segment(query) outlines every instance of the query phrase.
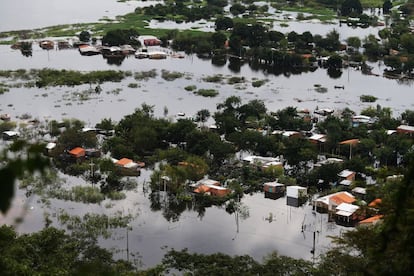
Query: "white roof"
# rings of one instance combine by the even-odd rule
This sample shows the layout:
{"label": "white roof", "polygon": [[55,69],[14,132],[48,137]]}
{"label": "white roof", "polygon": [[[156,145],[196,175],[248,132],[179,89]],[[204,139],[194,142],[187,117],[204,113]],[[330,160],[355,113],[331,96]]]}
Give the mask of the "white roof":
{"label": "white roof", "polygon": [[273,161],[265,163],[266,164],[262,167],[277,166],[282,166],[283,164],[282,162],[278,161]]}
{"label": "white roof", "polygon": [[132,161],[124,165],[125,168],[134,168],[138,167],[138,164]]}
{"label": "white roof", "polygon": [[265,186],[276,187],[281,187],[285,185],[281,183],[279,183],[275,181],[276,182],[270,182],[264,183]]}
{"label": "white roof", "polygon": [[46,145],[46,149],[50,150],[56,147],[56,143],[51,142]]}
{"label": "white roof", "polygon": [[299,132],[295,131],[285,131],[281,134],[284,135],[282,136],[289,137],[293,135],[299,134]]}
{"label": "white roof", "polygon": [[213,185],[207,184],[209,185],[204,185],[206,186],[213,189],[220,190],[227,190],[227,188],[221,186]]}
{"label": "white roof", "polygon": [[140,35],[138,38],[138,40],[154,39],[158,39],[157,40],[159,39],[155,36],[149,35]]}
{"label": "white roof", "polygon": [[410,131],[414,132],[414,126],[404,125],[400,125],[397,129],[401,130]]}
{"label": "white roof", "polygon": [[352,193],[353,192],[361,194],[366,194],[366,188],[360,187],[354,187],[356,188],[352,189]]}
{"label": "white roof", "polygon": [[13,131],[4,131],[3,134],[4,134],[11,137],[14,136],[19,136],[20,135],[19,132]]}
{"label": "white roof", "polygon": [[200,185],[204,185],[209,186],[211,185],[216,186],[218,185],[214,185],[220,182],[215,180],[209,179],[202,179],[197,182],[197,186]]}
{"label": "white roof", "polygon": [[397,132],[396,130],[388,130],[386,131],[387,135],[391,135]]}
{"label": "white roof", "polygon": [[343,177],[345,178],[355,173],[356,172],[351,171],[346,169],[347,170],[344,170],[339,173],[338,174],[339,177]]}
{"label": "white roof", "polygon": [[340,183],[338,184],[345,186],[350,186],[352,183],[352,181],[344,179],[345,180],[340,181]]}
{"label": "white roof", "polygon": [[353,116],[352,119],[353,122],[367,123],[371,122],[372,118],[368,116],[362,115],[355,115],[357,116]]}
{"label": "white roof", "polygon": [[355,211],[359,209],[359,206],[358,206],[351,204],[346,203],[342,203],[336,207],[336,214],[339,215],[344,216],[348,216],[352,215]]}
{"label": "white roof", "polygon": [[306,187],[298,186],[287,186],[287,189],[290,190],[307,190],[307,188]]}
{"label": "white roof", "polygon": [[313,140],[322,141],[320,142],[325,142],[326,140],[326,135],[324,134],[313,134],[313,135],[308,138],[308,139]]}
{"label": "white roof", "polygon": [[87,127],[83,127],[85,128],[82,128],[82,132],[94,131],[98,130],[95,128]]}
{"label": "white roof", "polygon": [[243,161],[250,162],[250,163],[259,162],[265,163],[274,162],[279,162],[279,158],[269,157],[257,156],[251,155],[243,158]]}

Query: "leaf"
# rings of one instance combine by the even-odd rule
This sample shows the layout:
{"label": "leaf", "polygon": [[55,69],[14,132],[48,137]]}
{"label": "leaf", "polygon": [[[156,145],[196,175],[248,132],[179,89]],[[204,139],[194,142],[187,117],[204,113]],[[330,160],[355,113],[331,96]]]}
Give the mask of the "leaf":
{"label": "leaf", "polygon": [[0,177],[1,181],[0,188],[0,210],[3,214],[7,214],[6,213],[10,207],[12,199],[13,199],[14,195],[14,182],[15,176],[13,172],[10,168],[7,167],[5,168],[0,169]]}

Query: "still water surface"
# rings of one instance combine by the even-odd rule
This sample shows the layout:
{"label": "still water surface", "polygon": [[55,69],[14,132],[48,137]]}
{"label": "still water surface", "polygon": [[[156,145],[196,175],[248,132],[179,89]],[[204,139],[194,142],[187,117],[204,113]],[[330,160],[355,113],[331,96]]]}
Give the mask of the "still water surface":
{"label": "still water surface", "polygon": [[[82,57],[77,50],[45,51],[35,45],[33,55],[27,58],[8,46],[0,46],[0,70],[55,68],[86,71],[110,69],[137,72],[156,69],[158,77],[144,81],[137,81],[131,77],[120,83],[106,83],[102,85],[103,91],[98,95],[92,95],[86,100],[80,100],[78,95],[89,89],[89,85],[78,87],[55,87],[43,89],[31,88],[13,88],[0,96],[0,113],[10,113],[13,118],[28,113],[41,120],[47,119],[78,118],[92,126],[104,118],[110,118],[117,121],[145,103],[155,106],[155,116],[164,116],[164,106],[169,110],[168,116],[172,118],[180,111],[191,117],[198,111],[205,108],[214,113],[217,104],[232,95],[240,96],[244,102],[254,99],[263,99],[268,109],[272,111],[290,106],[313,109],[317,107],[339,110],[347,107],[358,112],[364,108],[378,104],[392,108],[394,117],[407,109],[413,109],[414,97],[411,86],[377,76],[366,76],[355,70],[345,70],[338,79],[329,78],[325,69],[300,74],[274,75],[260,69],[252,69],[246,64],[235,70],[228,62],[222,66],[212,65],[210,60],[199,59],[195,56],[187,56],[183,59],[149,60],[140,60],[130,57],[124,60],[121,65],[110,65],[100,56]],[[144,194],[142,187],[144,181],[148,182],[151,171],[145,169],[138,179],[139,185],[136,191],[127,192],[127,198],[108,208],[104,204],[83,204],[52,199],[49,207],[44,206],[36,197],[32,198],[24,221],[19,227],[19,232],[39,231],[43,226],[43,212],[56,213],[62,208],[73,215],[82,215],[88,212],[114,214],[117,210],[137,216],[131,223],[132,229],[129,233],[129,252],[139,252],[146,267],[159,263],[166,248],[188,248],[192,251],[202,253],[221,252],[240,255],[248,254],[258,259],[275,250],[280,254],[312,260],[313,231],[317,231],[315,244],[317,256],[326,249],[331,241],[325,236],[338,234],[345,229],[328,222],[326,215],[313,214],[309,205],[298,207],[287,206],[286,197],[275,200],[266,199],[262,193],[244,196],[242,203],[249,208],[249,217],[239,220],[238,228],[235,216],[218,207],[208,207],[202,217],[196,211],[185,210],[176,222],[168,222],[160,211],[151,211],[148,194]],[[25,1],[5,0],[1,2],[0,17],[2,21],[1,30],[10,30],[84,21],[95,21],[104,16],[112,16],[133,10],[135,2],[119,3],[110,0],[88,1]],[[108,248],[118,249],[117,257],[126,258],[126,229],[118,229],[110,240],[101,240],[101,244]],[[214,84],[204,82],[202,78],[215,74],[226,76],[243,76],[248,82],[240,85],[230,85],[226,83]],[[200,88],[213,88],[219,91],[219,96],[212,98],[203,98],[186,91],[184,87],[195,84]],[[14,217],[19,215],[26,198],[19,190],[14,205],[7,218],[1,218],[3,222],[12,223]],[[17,21],[11,16],[18,6],[27,5],[32,9],[25,19]],[[161,70],[184,72],[186,76],[171,82],[161,78]],[[359,98],[363,93],[379,97],[376,103],[361,103]],[[81,179],[67,177],[69,185],[90,185]],[[258,88],[252,87],[251,82],[255,79],[267,79],[266,85]],[[328,88],[328,93],[321,94],[313,90],[316,83]],[[383,65],[375,62],[373,72],[382,76]],[[45,7],[59,11],[46,16]],[[344,85],[345,89],[334,89],[334,85]],[[127,87],[131,83],[138,83],[138,88]],[[83,13],[73,11],[81,5]],[[266,220],[272,212],[273,222]],[[302,232],[302,225],[307,225],[306,230]],[[58,225],[55,217],[51,219]]]}

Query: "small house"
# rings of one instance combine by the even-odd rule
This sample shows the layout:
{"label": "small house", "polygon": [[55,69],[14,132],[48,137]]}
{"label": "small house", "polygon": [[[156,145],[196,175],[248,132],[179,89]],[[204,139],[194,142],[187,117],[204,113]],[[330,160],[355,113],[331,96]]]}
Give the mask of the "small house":
{"label": "small house", "polygon": [[57,144],[53,142],[48,142],[50,143],[46,144],[44,151],[44,153],[45,155],[50,156],[51,152],[56,148]]}
{"label": "small house", "polygon": [[298,198],[302,198],[307,196],[307,189],[306,187],[296,186],[287,186],[287,196],[289,197]]}
{"label": "small house", "polygon": [[252,156],[247,156],[243,158],[243,161],[246,163],[258,167],[256,168],[265,169],[271,167],[282,167],[283,169],[283,162],[281,162],[279,158],[269,157],[258,156],[250,155]]}
{"label": "small house", "polygon": [[113,159],[115,160],[113,160],[116,167],[118,167],[120,171],[123,175],[133,176],[137,176],[140,175],[140,168],[144,166],[144,163],[138,163],[133,161],[133,160],[127,158],[123,158],[119,160]]}
{"label": "small house", "polygon": [[396,130],[398,132],[396,133],[403,134],[407,134],[411,136],[414,135],[414,126],[405,125],[401,125],[399,126],[398,126]]}
{"label": "small house", "polygon": [[231,190],[227,188],[221,186],[221,183],[215,180],[209,179],[202,179],[193,185],[194,188],[195,186],[194,192],[199,194],[203,194],[220,197],[223,197],[227,195],[231,192]]}
{"label": "small house", "polygon": [[294,207],[298,207],[305,203],[307,198],[307,189],[306,187],[296,186],[287,186],[286,190],[287,200],[287,205]]}
{"label": "small house", "polygon": [[366,193],[366,188],[360,187],[354,187],[356,188],[352,189],[352,194],[357,197],[361,199],[365,199],[366,195],[367,191]]}
{"label": "small house", "polygon": [[4,131],[3,134],[3,139],[6,140],[12,140],[17,138],[20,137],[20,133],[15,131]]}
{"label": "small house", "polygon": [[339,181],[339,185],[346,186],[344,187],[349,187],[355,179],[356,172],[348,170],[344,170],[339,173],[338,172]]}
{"label": "small house", "polygon": [[358,220],[358,216],[356,212],[359,208],[359,206],[347,203],[342,203],[336,207],[335,210],[335,220],[338,224],[346,226],[350,226],[354,225],[357,221]]}
{"label": "small house", "polygon": [[265,198],[277,199],[285,195],[285,185],[277,182],[276,181],[274,182],[268,182],[263,184],[263,188],[265,196]]}
{"label": "small house", "polygon": [[356,201],[355,197],[351,194],[347,192],[336,192],[338,193],[331,194],[318,198],[312,202],[317,212],[324,213],[329,212],[333,212],[337,206],[341,204],[342,203],[352,203]]}
{"label": "small house", "polygon": [[161,39],[160,41],[157,37],[150,35],[142,35],[138,37],[138,41],[140,42],[142,46],[157,46],[161,44]]}
{"label": "small house", "polygon": [[83,160],[84,159],[86,154],[85,149],[84,149],[81,147],[76,147],[74,148],[68,152],[68,153],[70,157],[78,162]]}

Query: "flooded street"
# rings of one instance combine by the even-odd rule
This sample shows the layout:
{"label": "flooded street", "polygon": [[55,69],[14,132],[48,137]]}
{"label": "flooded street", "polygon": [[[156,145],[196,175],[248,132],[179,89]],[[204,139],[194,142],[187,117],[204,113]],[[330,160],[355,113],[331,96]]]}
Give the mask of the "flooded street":
{"label": "flooded street", "polygon": [[[0,114],[9,113],[13,120],[27,113],[41,121],[77,118],[92,126],[108,117],[117,122],[145,103],[154,106],[154,116],[159,117],[166,116],[174,120],[178,113],[185,113],[185,117],[193,117],[202,109],[207,109],[213,114],[216,110],[216,106],[230,96],[240,96],[244,104],[253,99],[263,100],[269,112],[292,106],[301,109],[331,108],[337,111],[347,108],[358,112],[370,106],[390,107],[395,117],[414,106],[413,84],[402,84],[398,81],[382,77],[383,63],[371,63],[373,75],[364,75],[357,69],[344,69],[340,77],[335,79],[329,77],[325,69],[319,68],[313,72],[274,75],[263,69],[252,68],[247,62],[238,68],[230,65],[229,60],[222,66],[213,65],[210,59],[201,59],[194,55],[187,55],[181,59],[169,57],[163,60],[137,59],[133,56],[128,57],[119,65],[110,64],[101,56],[81,56],[77,49],[44,51],[34,44],[32,57],[25,57],[17,50],[11,49],[9,45],[0,45],[0,70],[35,69],[48,68],[85,71],[104,70],[130,71],[133,75],[118,83],[102,83],[102,92],[80,97],[95,87],[91,85],[40,88],[12,87],[0,96]],[[288,206],[286,196],[276,200],[266,199],[261,192],[244,196],[241,201],[248,209],[249,215],[244,219],[215,206],[207,208],[201,213],[188,208],[181,212],[177,220],[167,220],[162,211],[152,209],[148,191],[144,189],[144,183],[148,183],[151,171],[145,169],[137,179],[138,186],[135,190],[126,192],[126,199],[115,201],[106,200],[98,204],[87,204],[51,199],[47,204],[35,195],[28,201],[22,191],[18,191],[12,208],[7,217],[0,218],[0,223],[14,223],[14,218],[24,213],[24,219],[17,229],[23,233],[43,229],[45,212],[51,214],[52,226],[60,227],[56,214],[64,210],[72,215],[83,215],[89,212],[111,215],[119,212],[132,215],[131,229],[113,229],[112,238],[99,240],[102,246],[115,249],[115,257],[126,258],[126,249],[139,253],[146,268],[158,264],[167,250],[188,248],[190,252],[207,253],[221,252],[234,255],[248,254],[259,260],[273,251],[292,257],[313,260],[311,250],[315,245],[315,257],[324,252],[330,244],[329,235],[337,235],[346,229],[328,221],[327,214],[312,213],[312,207],[307,203],[300,207]],[[2,0],[0,12],[0,31],[43,27],[51,25],[96,21],[103,17],[110,17],[129,12],[144,2],[132,1],[123,3],[110,0],[78,1],[44,1]],[[294,30],[298,32],[319,30],[322,35],[335,28],[343,39],[353,35],[376,34],[376,28],[358,29],[302,22],[291,22],[288,26],[277,30],[284,32]],[[195,85],[199,88],[218,90],[219,95],[215,97],[202,97],[185,90],[188,85]],[[158,76],[145,80],[135,80],[133,74],[154,69]],[[30,14],[20,15],[27,20],[13,20],[15,7],[25,4]],[[183,77],[170,81],[162,79],[162,70],[184,73]],[[91,185],[84,180],[73,177],[61,176],[68,179],[67,185]],[[223,83],[211,83],[204,81],[205,76],[223,75]],[[228,84],[225,79],[233,76],[245,77],[246,83]],[[379,99],[373,103],[360,102],[360,95],[372,95]],[[262,87],[252,87],[253,80],[266,80]],[[315,84],[327,88],[326,94],[315,91]],[[55,12],[47,15],[44,11],[49,4]],[[151,27],[161,27],[165,24],[176,24],[151,22]],[[211,28],[208,22],[199,28]],[[341,85],[345,89],[334,89]],[[313,245],[313,234],[317,237]],[[12,81],[0,79],[6,83]]]}

